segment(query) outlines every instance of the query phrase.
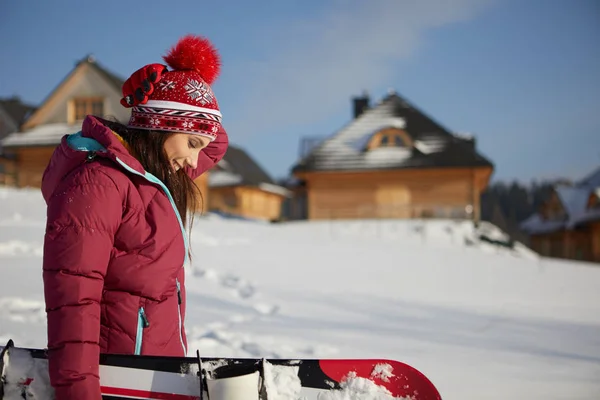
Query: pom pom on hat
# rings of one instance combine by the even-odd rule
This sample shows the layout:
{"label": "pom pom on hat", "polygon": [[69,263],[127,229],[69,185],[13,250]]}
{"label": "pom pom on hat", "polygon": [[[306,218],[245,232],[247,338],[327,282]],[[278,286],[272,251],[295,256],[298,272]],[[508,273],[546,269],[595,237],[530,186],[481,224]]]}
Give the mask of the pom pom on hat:
{"label": "pom pom on hat", "polygon": [[168,65],[175,70],[192,70],[198,72],[204,81],[209,85],[213,83],[219,75],[221,64],[220,57],[217,51],[209,40],[200,36],[186,35],[179,40],[168,52],[163,58]]}

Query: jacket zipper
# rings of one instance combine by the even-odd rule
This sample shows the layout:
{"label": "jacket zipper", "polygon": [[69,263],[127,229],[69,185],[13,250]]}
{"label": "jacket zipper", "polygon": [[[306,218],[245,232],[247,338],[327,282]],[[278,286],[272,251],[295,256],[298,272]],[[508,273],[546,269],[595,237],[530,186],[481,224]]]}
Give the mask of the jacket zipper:
{"label": "jacket zipper", "polygon": [[143,329],[147,328],[150,325],[145,313],[143,306],[138,309],[138,320],[136,338],[134,355],[140,355],[142,346],[143,338]]}
{"label": "jacket zipper", "polygon": [[[176,207],[171,193],[162,181],[147,171],[143,174],[130,167],[124,162],[117,157],[116,160],[127,170],[146,179],[151,182],[159,185],[163,190],[167,196],[171,204],[179,223],[183,238],[185,251],[184,258],[184,266],[188,261],[188,253],[189,245],[181,217]],[[180,285],[178,279],[176,281],[178,292],[178,308],[179,330],[180,342],[185,356],[187,356],[187,349],[183,340],[183,324],[181,312],[181,298]]]}
{"label": "jacket zipper", "polygon": [[182,332],[182,318],[181,309],[182,299],[181,292],[180,283],[178,279],[176,279],[177,290],[178,304],[178,309],[179,327],[179,331],[180,341],[184,350],[185,354],[186,357],[187,355],[187,350],[184,344]]}

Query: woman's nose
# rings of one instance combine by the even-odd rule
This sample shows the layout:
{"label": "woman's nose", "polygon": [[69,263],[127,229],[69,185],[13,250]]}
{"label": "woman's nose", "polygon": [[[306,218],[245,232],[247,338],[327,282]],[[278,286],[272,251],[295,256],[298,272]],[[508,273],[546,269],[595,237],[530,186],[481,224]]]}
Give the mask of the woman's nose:
{"label": "woman's nose", "polygon": [[199,153],[194,153],[186,159],[187,164],[193,169],[195,169],[197,168],[198,158]]}

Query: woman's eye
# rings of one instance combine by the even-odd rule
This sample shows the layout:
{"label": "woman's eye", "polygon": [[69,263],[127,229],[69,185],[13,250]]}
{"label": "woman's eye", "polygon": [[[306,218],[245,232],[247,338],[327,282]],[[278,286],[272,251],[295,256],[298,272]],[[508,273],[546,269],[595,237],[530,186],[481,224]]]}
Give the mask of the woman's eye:
{"label": "woman's eye", "polygon": [[189,146],[189,147],[194,148],[196,148],[196,143],[194,141],[190,141],[188,142]]}

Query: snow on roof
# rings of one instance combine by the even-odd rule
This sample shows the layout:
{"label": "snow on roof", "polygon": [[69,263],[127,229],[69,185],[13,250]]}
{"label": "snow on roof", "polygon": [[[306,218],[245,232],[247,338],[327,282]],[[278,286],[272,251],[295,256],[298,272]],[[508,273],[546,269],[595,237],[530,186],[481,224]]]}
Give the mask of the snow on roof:
{"label": "snow on roof", "polygon": [[54,124],[43,124],[24,132],[16,132],[9,135],[2,142],[3,147],[29,146],[45,146],[58,145],[64,135],[73,133],[80,130],[80,125],[77,125],[65,123],[56,123]]}
{"label": "snow on roof", "polygon": [[[492,164],[477,153],[473,146],[456,145],[458,138],[428,117],[410,105],[397,95],[391,95],[367,110],[351,121],[344,127],[314,148],[293,167],[292,171],[348,170],[394,169],[428,165],[433,166],[486,166]],[[368,154],[373,150],[366,151],[366,145],[375,134],[385,128],[403,128],[411,138],[417,151],[412,153],[410,157],[395,157],[387,158],[387,163],[374,163]]]}
{"label": "snow on roof", "polygon": [[600,187],[600,168],[597,168],[597,169],[588,175],[583,179],[579,182],[576,184],[579,186],[583,186],[596,188]]}
{"label": "snow on roof", "polygon": [[[243,184],[243,177],[240,175],[229,171],[219,170],[212,170],[208,176],[208,183],[211,188],[239,185]],[[273,193],[287,197],[291,195],[291,191],[281,186],[269,183],[263,183],[256,185],[262,191]]]}
{"label": "snow on roof", "polygon": [[208,177],[208,181],[209,187],[218,187],[236,185],[241,183],[244,178],[240,175],[232,172],[221,170],[214,170],[209,173]]}
{"label": "snow on roof", "polygon": [[588,199],[589,199],[590,191],[585,188],[562,186],[556,187],[556,192],[568,216],[567,226],[571,227],[575,225],[578,221],[586,212],[586,207]]}
{"label": "snow on roof", "polygon": [[[410,154],[406,155],[407,148],[391,148],[392,152],[380,151],[385,149],[378,148],[365,153],[364,148],[374,134],[387,127],[403,128],[406,123],[404,119],[392,115],[394,105],[391,101],[366,112],[333,137],[323,142],[321,146],[314,150],[314,155],[319,158],[317,163],[319,167],[325,169],[334,168],[349,168],[353,167],[370,168],[390,167],[401,166],[411,159]],[[429,152],[443,151],[444,146],[436,136],[434,142],[427,139],[422,140],[422,146],[430,145]]]}
{"label": "snow on roof", "polygon": [[553,232],[562,229],[565,225],[565,220],[544,220],[539,213],[535,213],[529,217],[520,224],[520,228],[525,231],[531,234],[541,234]]}
{"label": "snow on roof", "polygon": [[590,221],[600,219],[600,209],[596,208],[588,209],[587,206],[590,195],[594,194],[598,195],[600,180],[600,169],[581,181],[576,186],[556,185],[554,189],[565,211],[566,217],[562,219],[546,220],[539,213],[535,213],[520,224],[521,229],[533,234],[547,233],[563,229],[571,229],[580,224]]}
{"label": "snow on roof", "polygon": [[419,140],[414,141],[414,145],[418,150],[424,154],[429,154],[443,151],[447,144],[447,141],[435,137],[433,138],[426,138]]}
{"label": "snow on roof", "polygon": [[281,186],[273,184],[267,183],[259,183],[258,188],[266,192],[268,192],[288,197],[292,195],[291,191]]}
{"label": "snow on roof", "polygon": [[384,166],[392,164],[400,164],[404,162],[411,157],[412,153],[411,148],[401,147],[380,147],[369,151],[365,156],[365,162],[372,166]]}

